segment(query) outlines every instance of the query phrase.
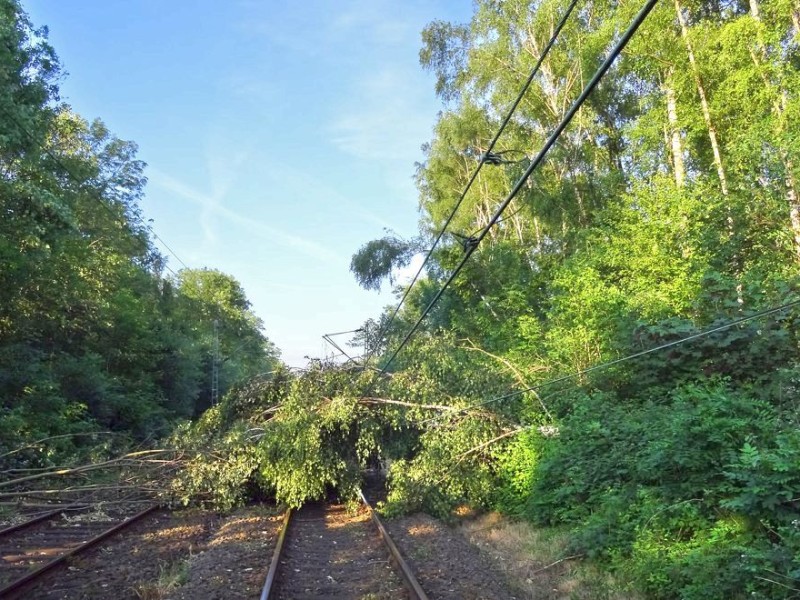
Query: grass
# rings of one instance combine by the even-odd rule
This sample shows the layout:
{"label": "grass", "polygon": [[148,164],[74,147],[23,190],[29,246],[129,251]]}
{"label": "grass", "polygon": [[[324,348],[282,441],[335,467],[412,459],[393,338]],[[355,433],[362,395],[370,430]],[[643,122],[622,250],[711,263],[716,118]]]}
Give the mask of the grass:
{"label": "grass", "polygon": [[159,576],[156,581],[139,584],[133,590],[139,600],[162,600],[167,597],[169,593],[183,585],[188,579],[190,562],[190,558],[170,562],[166,565],[161,565],[159,569]]}
{"label": "grass", "polygon": [[517,589],[523,597],[533,600],[640,600],[641,596],[630,589],[630,585],[602,571],[579,555],[567,554],[568,536],[564,531],[536,527],[526,522],[513,521],[497,513],[490,513],[474,517],[462,517],[457,529],[503,571],[511,585]]}

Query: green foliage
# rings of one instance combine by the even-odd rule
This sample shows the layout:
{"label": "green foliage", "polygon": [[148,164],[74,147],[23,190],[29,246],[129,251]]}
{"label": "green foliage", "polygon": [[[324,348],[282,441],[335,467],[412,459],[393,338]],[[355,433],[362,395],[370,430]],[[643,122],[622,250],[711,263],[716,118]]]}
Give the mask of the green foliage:
{"label": "green foliage", "polygon": [[459,503],[487,505],[493,496],[498,472],[493,464],[494,446],[482,451],[481,445],[502,433],[507,426],[504,419],[479,410],[448,414],[450,410],[469,406],[478,390],[501,386],[502,376],[476,368],[479,377],[472,380],[458,370],[465,363],[483,365],[488,358],[461,349],[452,353],[447,339],[419,342],[414,366],[380,379],[372,373],[320,365],[294,378],[281,371],[265,382],[257,380],[228,394],[220,405],[209,410],[194,424],[178,431],[171,442],[192,458],[173,484],[173,499],[180,503],[199,503],[225,508],[253,497],[270,497],[293,507],[335,491],[342,500],[354,499],[365,468],[390,463],[389,476],[391,488],[386,508],[391,514],[421,508],[446,516]]}
{"label": "green foliage", "polygon": [[529,429],[514,437],[503,451],[496,452],[496,456],[498,472],[498,481],[492,502],[495,507],[505,513],[524,518],[526,508],[535,480],[536,467],[541,454],[542,438],[540,432]]}
{"label": "green foliage", "polygon": [[390,488],[386,508],[388,515],[423,510],[446,519],[458,505],[465,504],[478,507],[486,507],[491,499],[496,481],[495,467],[481,455],[477,457],[465,455],[488,439],[498,430],[497,424],[482,418],[460,419],[457,426],[431,428],[420,436],[417,450],[412,459],[400,459],[392,465],[389,482]]}
{"label": "green foliage", "polygon": [[451,100],[457,93],[457,88],[454,80],[461,71],[463,71],[465,50],[468,41],[469,33],[466,27],[440,21],[436,21],[429,24],[422,32],[423,48],[420,52],[420,63],[426,68],[435,72],[437,77],[436,92],[445,100]]}
{"label": "green foliage", "polygon": [[[389,315],[364,327],[358,338],[375,353],[374,363],[357,370],[319,365],[296,377],[280,369],[267,379],[252,376],[272,370],[277,358],[237,281],[215,270],[183,271],[175,281],[161,278],[162,262],[138,216],[145,175],[134,144],[115,138],[100,121],[88,122],[57,103],[58,59],[13,0],[0,0],[0,99],[0,399],[0,458],[11,466],[38,467],[80,450],[67,437],[46,452],[41,445],[13,452],[27,441],[61,433],[85,434],[101,427],[147,435],[209,406],[208,363],[216,329],[221,342],[224,401],[176,430],[170,439],[188,461],[169,491],[174,501],[228,508],[252,498],[271,497],[292,506],[334,492],[351,499],[365,467],[390,461],[387,513],[424,510],[446,517],[459,504],[490,507],[572,531],[572,549],[629,574],[651,598],[791,598],[800,588],[800,410],[800,346],[795,309],[772,314],[551,386],[548,381],[685,338],[796,298],[799,258],[800,76],[796,6],[785,0],[754,0],[748,3],[660,2],[608,75],[481,245],[384,377],[375,375],[464,255],[456,236],[445,238],[384,339],[377,339]],[[360,286],[376,290],[441,228],[568,1],[479,0],[469,24],[432,23],[423,33],[421,63],[437,77],[437,93],[447,102],[416,172],[421,212],[421,236],[408,242],[390,234],[361,246],[350,266]],[[467,235],[484,227],[537,150],[639,5],[627,1],[579,6],[495,148],[520,162],[484,167],[451,223],[449,233]],[[514,389],[541,387],[477,407]],[[81,177],[80,186],[64,173],[64,165]]]}
{"label": "green foliage", "polygon": [[409,242],[392,235],[388,235],[380,239],[368,242],[354,254],[351,261],[350,268],[360,286],[367,290],[379,291],[382,281],[388,278],[393,283],[392,270],[407,266],[417,249],[417,242],[413,240]]}
{"label": "green foliage", "polygon": [[[547,381],[687,338],[796,299],[800,230],[798,128],[800,105],[798,9],[786,0],[756,0],[746,3],[680,2],[658,4],[624,53],[426,319],[418,335],[391,364],[396,378],[410,371],[425,376],[432,401],[461,406],[543,383],[535,394],[503,400],[421,431],[410,451],[392,467],[388,509],[448,512],[461,501],[494,508],[574,530],[573,548],[630,573],[650,598],[788,598],[800,590],[798,564],[798,366],[797,310],[785,310],[548,386]],[[446,103],[417,172],[423,238],[439,232],[568,1],[479,0],[469,24],[431,23],[423,33],[422,65],[437,77],[436,90]],[[495,148],[521,158],[536,151],[640,5],[627,2],[579,4]],[[485,165],[447,230],[462,235],[481,230],[527,165],[524,157],[519,164]],[[383,342],[374,347],[393,350],[464,254],[447,236]],[[518,434],[465,457],[464,453],[512,426],[523,426]]]}
{"label": "green foliage", "polygon": [[[223,366],[220,380],[223,391],[238,381],[273,367],[278,354],[261,332],[263,324],[255,318],[237,281],[219,272],[185,270],[175,282],[163,278],[164,260],[154,247],[138,206],[145,187],[144,163],[136,157],[136,144],[116,138],[100,120],[89,122],[58,102],[59,64],[44,29],[34,29],[16,0],[0,0],[0,205],[0,412],[1,450],[19,448],[37,439],[98,430],[126,431],[141,440],[166,434],[176,419],[189,417],[209,404],[210,364],[214,318],[219,318]],[[28,456],[30,468],[60,463],[72,457],[74,448],[90,438],[80,435],[50,455]],[[8,461],[25,462],[17,452]]]}
{"label": "green foliage", "polygon": [[589,396],[562,421],[559,437],[547,442],[529,476],[534,480],[526,510],[539,521],[575,526],[575,550],[613,559],[620,568],[629,571],[654,598],[688,598],[743,597],[743,592],[764,593],[767,587],[752,577],[774,571],[788,576],[798,570],[796,538],[775,533],[778,529],[791,530],[798,516],[800,440],[795,428],[785,429],[775,409],[769,404],[736,392],[722,382],[703,385],[684,385],[667,396],[633,404],[608,395]]}
{"label": "green foliage", "polygon": [[744,443],[738,455],[727,466],[725,473],[732,496],[723,502],[724,507],[759,521],[766,520],[774,521],[781,526],[791,526],[796,520],[800,506],[800,462],[800,437],[792,424],[789,429],[776,431],[774,437],[758,441],[754,438]]}
{"label": "green foliage", "polygon": [[385,454],[383,443],[392,434],[409,429],[407,418],[397,407],[381,404],[376,400],[363,401],[358,392],[370,384],[373,376],[321,366],[295,378],[280,370],[269,381],[253,382],[228,394],[220,405],[206,411],[197,423],[176,433],[172,443],[194,457],[173,483],[173,498],[186,505],[192,501],[225,509],[252,497],[273,497],[279,502],[296,507],[309,500],[322,498],[335,490],[344,501],[353,499],[360,484],[362,470]]}

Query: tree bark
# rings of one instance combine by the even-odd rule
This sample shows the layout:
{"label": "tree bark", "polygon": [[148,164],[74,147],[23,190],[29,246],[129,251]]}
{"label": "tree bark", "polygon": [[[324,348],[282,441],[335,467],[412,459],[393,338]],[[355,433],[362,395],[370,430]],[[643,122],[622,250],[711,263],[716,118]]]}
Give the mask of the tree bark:
{"label": "tree bark", "polygon": [[[724,198],[728,199],[729,193],[726,173],[722,161],[717,132],[712,119],[705,88],[689,34],[688,24],[679,0],[674,0],[677,17],[680,25],[682,38],[685,44],[690,65],[700,99],[701,107],[709,138],[712,149],[713,158],[720,183],[720,188]],[[741,308],[744,303],[743,292],[741,281],[742,268],[741,263],[741,257],[738,250],[734,250],[732,260],[734,273],[739,282],[736,287],[737,301]],[[726,207],[727,214],[726,219],[729,238],[734,238],[735,226],[731,205],[727,202]]]}
{"label": "tree bark", "polygon": [[536,242],[536,247],[537,253],[541,253],[543,243],[542,241],[542,237],[539,219],[536,215],[533,218],[534,227]]}
{"label": "tree bark", "polygon": [[[675,7],[681,30],[681,35],[687,50],[687,54],[700,99],[701,107],[713,153],[714,162],[720,182],[721,190],[724,196],[728,197],[728,186],[726,174],[723,166],[716,129],[712,119],[705,89],[689,35],[688,25],[679,0],[674,0]],[[732,228],[732,217],[729,216],[729,227]]]}
{"label": "tree bark", "polygon": [[400,401],[386,398],[370,397],[362,397],[358,402],[362,404],[386,404],[430,410],[445,411],[449,411],[453,410],[453,406],[441,405],[434,405]]}
{"label": "tree bark", "polygon": [[667,108],[667,117],[669,129],[669,136],[670,140],[673,172],[677,188],[683,188],[685,180],[685,167],[683,157],[683,152],[682,143],[678,121],[676,96],[674,88],[672,84],[673,73],[673,69],[670,69],[663,87],[666,96]]}
{"label": "tree bark", "polygon": [[50,471],[28,476],[0,482],[0,487],[5,487],[43,478],[54,476],[63,476],[77,474],[119,465],[128,461],[144,456],[174,452],[174,450],[162,449],[156,450],[148,450],[129,453],[117,458],[97,463],[84,465],[77,467]]}
{"label": "tree bark", "polygon": [[461,462],[468,456],[484,449],[489,446],[494,444],[502,440],[517,434],[530,428],[528,427],[518,427],[518,428],[507,431],[462,453],[456,457],[456,462],[457,464]]}
{"label": "tree bark", "polygon": [[[790,223],[794,244],[795,259],[800,263],[800,199],[794,173],[793,164],[786,150],[780,149],[780,154],[785,174],[784,179],[784,184],[786,192],[786,200],[789,210]],[[767,60],[767,48],[759,31],[757,42],[762,57],[751,51],[751,57],[755,66],[759,71],[766,88],[776,88],[776,99],[773,106],[773,111],[777,119],[776,133],[779,139],[783,132],[784,124],[783,116],[787,107],[787,92],[774,84],[762,67],[763,61]],[[760,25],[761,21],[760,9],[758,0],[749,0],[750,13],[752,18]],[[792,16],[796,35],[800,28],[797,11],[793,11]]]}
{"label": "tree bark", "polygon": [[787,195],[790,205],[790,220],[793,234],[796,258],[800,263],[800,203],[793,189],[789,189]]}

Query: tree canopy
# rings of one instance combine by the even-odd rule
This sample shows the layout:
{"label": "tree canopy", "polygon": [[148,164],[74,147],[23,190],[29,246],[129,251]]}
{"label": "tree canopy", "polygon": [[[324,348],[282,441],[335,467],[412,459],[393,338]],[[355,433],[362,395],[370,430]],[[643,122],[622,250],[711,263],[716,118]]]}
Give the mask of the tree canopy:
{"label": "tree canopy", "polygon": [[[652,598],[785,598],[797,592],[800,508],[797,309],[790,307],[730,326],[752,315],[796,302],[800,253],[799,142],[800,78],[800,12],[794,2],[775,1],[717,2],[675,0],[659,3],[568,128],[392,364],[385,363],[463,256],[461,240],[482,230],[640,6],[635,2],[579,2],[494,149],[501,160],[484,164],[432,258],[425,278],[414,287],[380,344],[375,363],[395,376],[420,368],[422,356],[446,394],[473,382],[466,396],[486,414],[476,437],[471,410],[421,429],[414,452],[398,458],[391,471],[390,502],[446,512],[461,502],[494,506],[540,523],[572,528],[575,552],[602,558],[630,576]],[[569,3],[478,0],[470,23],[432,22],[422,34],[421,66],[433,73],[444,107],[417,172],[423,247],[438,235]],[[486,368],[510,378],[506,391],[489,387],[463,353],[482,355]],[[626,358],[686,338],[692,340],[636,358]],[[457,378],[449,379],[448,363],[462,365]],[[371,290],[373,280],[357,273],[358,282]],[[500,428],[488,426],[493,418],[506,419]]]}
{"label": "tree canopy", "polygon": [[[424,510],[446,517],[464,503],[570,531],[572,554],[599,560],[651,599],[793,598],[800,587],[800,359],[798,273],[800,262],[800,8],[789,0],[735,2],[661,1],[536,171],[529,178],[413,336],[406,336],[463,258],[468,241],[485,227],[640,6],[636,1],[579,3],[494,148],[500,159],[484,165],[395,319],[393,306],[356,332],[368,351],[362,363],[316,363],[300,374],[276,367],[276,356],[236,279],[213,270],[185,270],[168,278],[137,206],[146,179],[132,143],[116,139],[99,121],[89,123],[57,100],[58,61],[43,32],[34,30],[14,0],[0,0],[4,48],[0,48],[0,211],[0,301],[0,444],[12,447],[37,436],[102,427],[145,435],[162,430],[187,463],[166,490],[172,501],[227,507],[264,496],[295,506],[334,490],[353,498],[365,466],[388,466],[387,513]],[[422,32],[421,66],[433,73],[444,106],[416,173],[421,221],[419,237],[407,242],[391,234],[363,244],[350,263],[358,284],[373,291],[438,236],[569,2],[565,0],[477,0],[470,23],[433,22]],[[219,343],[224,400],[210,407],[211,350]],[[169,421],[205,410],[196,421],[169,430]],[[15,460],[52,461],[52,456],[17,454]]]}
{"label": "tree canopy", "polygon": [[166,262],[153,245],[151,231],[138,206],[146,185],[145,164],[136,157],[137,144],[116,138],[100,120],[87,121],[58,99],[58,81],[62,75],[57,57],[47,41],[47,30],[34,28],[16,0],[1,0],[0,5],[0,291],[0,453],[46,437],[59,436],[59,441],[27,453],[15,453],[13,460],[31,467],[62,459],[86,438],[66,435],[105,429],[142,439],[167,434],[176,419],[191,417],[209,405],[214,322],[219,321],[221,392],[238,381],[273,368],[278,362],[276,350],[263,334],[263,323],[254,315],[238,281],[218,271],[185,269],[173,277],[165,274]]}

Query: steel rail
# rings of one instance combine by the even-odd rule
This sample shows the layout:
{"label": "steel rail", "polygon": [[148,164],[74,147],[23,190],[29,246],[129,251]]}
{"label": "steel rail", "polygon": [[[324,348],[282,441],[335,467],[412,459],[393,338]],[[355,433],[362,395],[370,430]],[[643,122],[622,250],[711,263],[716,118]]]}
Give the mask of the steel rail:
{"label": "steel rail", "polygon": [[62,504],[51,510],[37,515],[26,521],[6,527],[0,531],[0,537],[13,533],[54,517],[65,512],[85,510],[90,508],[91,504],[83,502],[79,500],[66,505]]}
{"label": "steel rail", "polygon": [[290,521],[292,510],[290,507],[286,512],[270,566],[260,598],[260,600],[268,600],[272,591],[273,585],[276,579],[277,572],[284,542]]}
{"label": "steel rail", "polygon": [[[371,520],[376,526],[384,543],[389,551],[391,557],[399,570],[405,586],[409,591],[412,600],[428,600],[428,597],[416,579],[410,567],[389,535],[372,507],[367,500],[362,491],[359,490],[359,495],[370,515]],[[261,595],[259,600],[271,600],[276,588],[277,573],[283,548],[291,517],[291,509],[288,509],[285,515],[281,529]]]}
{"label": "steel rail", "polygon": [[81,510],[87,508],[84,506],[68,506],[46,512],[28,520],[14,525],[12,525],[0,530],[0,537],[10,534],[51,518],[69,510]]}
{"label": "steel rail", "polygon": [[370,514],[371,519],[378,529],[383,540],[389,550],[391,556],[398,568],[412,599],[419,600],[428,600],[427,596],[414,575],[410,567],[391,538],[378,517],[377,514],[369,503],[361,490],[359,490],[360,497]]}
{"label": "steel rail", "polygon": [[60,565],[68,559],[92,547],[144,517],[156,509],[159,505],[153,505],[106,530],[93,538],[84,542],[27,574],[20,578],[13,581],[0,589],[0,598],[4,598],[7,595],[20,589],[56,567]]}

